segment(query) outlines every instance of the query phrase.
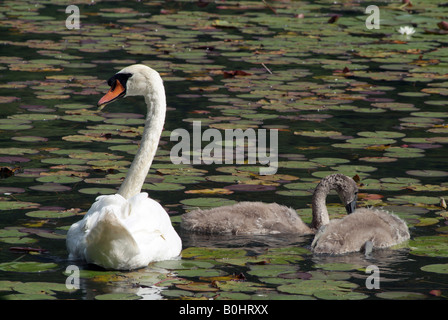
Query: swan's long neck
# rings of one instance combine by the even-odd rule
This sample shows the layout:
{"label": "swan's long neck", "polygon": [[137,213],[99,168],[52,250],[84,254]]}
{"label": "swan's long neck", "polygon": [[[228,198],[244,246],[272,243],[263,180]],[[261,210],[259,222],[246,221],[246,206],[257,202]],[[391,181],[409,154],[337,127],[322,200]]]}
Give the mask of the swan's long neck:
{"label": "swan's long neck", "polygon": [[163,129],[166,112],[166,100],[164,88],[162,82],[158,83],[154,83],[151,87],[153,89],[145,95],[145,100],[148,110],[143,133],[139,148],[124,181],[119,189],[118,194],[122,195],[126,200],[140,192],[152,163],[158,147],[160,137]]}
{"label": "swan's long neck", "polygon": [[329,224],[329,216],[328,211],[326,205],[326,198],[330,191],[330,185],[323,181],[317,186],[313,195],[312,202],[312,213],[313,217],[311,227],[315,229],[319,229],[323,225]]}

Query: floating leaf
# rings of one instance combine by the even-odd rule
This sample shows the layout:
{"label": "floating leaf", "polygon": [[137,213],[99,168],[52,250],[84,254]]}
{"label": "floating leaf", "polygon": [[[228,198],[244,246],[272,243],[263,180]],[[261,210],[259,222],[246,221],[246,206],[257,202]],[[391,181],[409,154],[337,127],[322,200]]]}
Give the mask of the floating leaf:
{"label": "floating leaf", "polygon": [[397,196],[393,198],[388,198],[389,201],[397,203],[409,204],[429,204],[427,205],[433,204],[435,205],[439,203],[439,198],[435,197],[423,196],[413,196],[404,195],[400,196]]}
{"label": "floating leaf", "polygon": [[329,263],[325,264],[315,265],[316,268],[319,268],[324,270],[339,271],[346,271],[350,270],[359,269],[361,266],[348,263]]}
{"label": "floating leaf", "polygon": [[104,188],[98,187],[100,188],[82,188],[78,190],[80,193],[94,195],[98,195],[96,194],[103,195],[107,195],[114,194],[118,191],[116,189],[108,188]]}
{"label": "floating leaf", "polygon": [[448,176],[448,172],[437,170],[409,170],[405,172],[410,175],[424,177],[443,177]]}
{"label": "floating leaf", "polygon": [[377,293],[376,295],[377,297],[385,299],[400,300],[413,300],[424,299],[427,297],[423,294],[415,292],[395,291],[387,291],[389,292],[385,292]]}
{"label": "floating leaf", "polygon": [[185,191],[185,193],[190,194],[213,194],[231,194],[234,192],[232,191],[227,189],[221,188],[214,188],[210,189],[206,189],[192,190]]}
{"label": "floating leaf", "polygon": [[248,274],[262,278],[273,277],[278,277],[281,273],[282,275],[296,272],[297,268],[288,264],[279,264],[281,265],[273,264],[267,264],[265,265],[251,265],[250,268],[252,270],[248,271]]}
{"label": "floating leaf", "polygon": [[[291,284],[280,285],[277,289],[278,291],[295,294],[312,295],[321,295],[327,297],[333,293],[332,297],[338,295],[342,296],[346,295],[350,295],[353,289],[358,287],[358,285],[351,283],[347,281],[327,280],[299,280],[301,281]],[[357,298],[366,298],[365,294],[364,296],[354,296]]]}
{"label": "floating leaf", "polygon": [[[172,270],[197,269],[206,269],[213,268],[214,264],[205,261],[181,260],[165,260],[167,261],[162,261],[154,263],[155,266]],[[187,254],[188,256],[188,251]]]}
{"label": "floating leaf", "polygon": [[325,131],[315,130],[313,131],[298,131],[294,132],[294,134],[299,135],[310,137],[330,137],[342,135],[342,133],[337,131]]}
{"label": "floating leaf", "polygon": [[177,270],[176,273],[179,277],[217,277],[226,274],[225,272],[217,269],[211,269],[207,270],[201,269],[184,269],[182,270]]}
{"label": "floating leaf", "polygon": [[181,185],[182,184],[170,183],[152,183],[150,184],[144,184],[142,188],[142,189],[146,190],[161,191],[172,191],[181,190],[185,189],[185,186]]}
{"label": "floating leaf", "polygon": [[36,208],[40,206],[40,204],[31,202],[13,201],[1,201],[0,199],[0,210],[8,210],[27,209]]}
{"label": "floating leaf", "polygon": [[435,236],[424,236],[422,237],[417,237],[409,241],[409,245],[411,249],[410,253],[418,256],[441,257],[448,257],[448,246],[447,248],[448,239],[445,239],[445,237]]}
{"label": "floating leaf", "polygon": [[422,267],[421,266],[421,270],[428,272],[430,272],[442,274],[448,274],[448,264],[429,264],[431,265],[426,265]]}
{"label": "floating leaf", "polygon": [[176,284],[175,286],[180,289],[183,290],[191,291],[196,292],[209,292],[218,291],[219,289],[215,287],[213,287],[211,283],[199,282],[191,282],[187,284]]}
{"label": "floating leaf", "polygon": [[42,272],[49,271],[53,270],[58,267],[58,265],[54,263],[50,263],[30,262],[23,262],[17,261],[19,262],[10,262],[0,263],[0,270],[4,271],[15,272]]}
{"label": "floating leaf", "polygon": [[81,178],[74,176],[53,175],[47,175],[49,176],[44,176],[36,179],[36,181],[42,182],[45,183],[56,183],[61,184],[70,183],[74,183],[82,181],[82,178]]}
{"label": "floating leaf", "polygon": [[182,251],[182,258],[208,259],[212,259],[233,258],[246,255],[246,251],[242,249],[238,249],[216,248],[204,248],[190,247]]}
{"label": "floating leaf", "polygon": [[217,281],[215,284],[219,290],[233,292],[253,292],[263,288],[264,286],[261,284],[252,282],[244,281]]}
{"label": "floating leaf", "polygon": [[51,192],[59,192],[70,191],[71,189],[70,187],[55,183],[46,183],[42,185],[30,186],[29,188],[36,191]]}
{"label": "floating leaf", "polygon": [[65,283],[40,282],[19,282],[13,286],[14,291],[29,295],[31,294],[50,295],[54,295],[58,292],[70,292],[70,290],[66,287]]}
{"label": "floating leaf", "polygon": [[43,210],[42,210],[27,212],[26,215],[30,217],[45,219],[48,218],[62,218],[74,216],[78,214],[79,210],[72,209],[72,210],[59,211]]}
{"label": "floating leaf", "polygon": [[193,207],[208,208],[234,204],[236,203],[236,201],[230,200],[223,198],[212,198],[204,197],[202,198],[194,198],[182,200],[180,202],[185,205]]}
{"label": "floating leaf", "polygon": [[95,296],[95,300],[137,300],[142,298],[141,296],[131,293],[107,293],[109,294],[105,294],[97,295]]}

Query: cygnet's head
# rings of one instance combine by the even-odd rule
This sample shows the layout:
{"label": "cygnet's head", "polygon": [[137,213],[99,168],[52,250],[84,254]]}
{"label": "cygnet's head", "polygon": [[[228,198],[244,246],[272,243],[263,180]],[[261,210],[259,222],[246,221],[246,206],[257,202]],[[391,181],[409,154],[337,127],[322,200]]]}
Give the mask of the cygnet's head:
{"label": "cygnet's head", "polygon": [[109,79],[107,84],[112,88],[98,101],[98,107],[102,108],[106,105],[121,98],[129,96],[137,96],[141,95],[144,96],[149,94],[155,90],[155,86],[163,87],[163,82],[158,72],[147,66],[140,64],[136,64],[124,68]]}
{"label": "cygnet's head", "polygon": [[351,178],[345,175],[341,174],[333,174],[328,176],[321,180],[320,184],[325,186],[331,190],[335,190],[338,194],[341,200],[345,207],[348,214],[352,213],[356,210],[356,206],[358,191],[358,187],[355,181]]}

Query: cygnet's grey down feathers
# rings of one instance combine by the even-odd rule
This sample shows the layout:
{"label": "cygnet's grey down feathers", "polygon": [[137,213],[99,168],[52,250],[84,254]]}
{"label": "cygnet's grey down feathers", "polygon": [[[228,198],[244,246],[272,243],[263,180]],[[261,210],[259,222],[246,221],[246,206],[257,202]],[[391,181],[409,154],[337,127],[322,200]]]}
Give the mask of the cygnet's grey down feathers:
{"label": "cygnet's grey down feathers", "polygon": [[384,210],[364,208],[360,208],[353,213],[341,219],[332,219],[329,224],[321,227],[316,234],[312,244],[312,249],[314,253],[332,254],[342,254],[350,252],[356,252],[362,250],[367,242],[371,242],[372,248],[386,248],[408,240],[410,236],[408,228],[405,222],[395,215],[391,214]]}
{"label": "cygnet's grey down feathers", "polygon": [[182,217],[181,227],[188,231],[206,234],[252,234],[256,235],[265,234],[292,233],[297,235],[314,234],[321,225],[329,222],[328,212],[324,201],[331,190],[335,190],[339,196],[346,210],[348,205],[356,202],[358,188],[354,180],[342,174],[332,174],[322,179],[316,188],[313,198],[313,209],[312,213],[313,217],[311,226],[306,225],[300,218],[294,209],[274,203],[269,204],[261,202],[243,202],[233,205],[224,206],[205,210],[197,209],[184,214]]}
{"label": "cygnet's grey down feathers", "polygon": [[314,233],[300,218],[294,209],[279,205],[275,203],[270,204],[259,202],[241,202],[234,205],[218,207],[206,210],[195,210],[183,216],[182,223],[182,228],[189,231],[212,234],[273,234],[282,233],[309,234]]}

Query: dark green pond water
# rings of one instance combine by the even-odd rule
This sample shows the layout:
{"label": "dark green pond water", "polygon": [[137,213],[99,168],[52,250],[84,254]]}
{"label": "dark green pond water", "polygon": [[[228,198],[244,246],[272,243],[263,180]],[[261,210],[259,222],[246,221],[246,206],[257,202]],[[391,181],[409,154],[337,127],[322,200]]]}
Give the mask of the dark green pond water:
{"label": "dark green pond water", "polygon": [[[4,1],[0,6],[1,60],[0,107],[0,299],[345,299],[445,299],[448,295],[448,213],[441,205],[441,198],[448,199],[447,167],[448,115],[448,32],[441,23],[448,13],[447,6],[437,1],[419,2],[410,7],[397,2],[324,1],[194,1],[146,2],[96,1],[88,4],[65,1]],[[105,271],[79,264],[79,289],[69,289],[65,283],[72,274],[65,246],[65,235],[71,224],[81,219],[99,194],[114,194],[132,160],[139,142],[146,107],[142,98],[127,98],[98,111],[95,104],[108,89],[106,80],[124,66],[141,62],[159,71],[165,82],[168,106],[167,119],[158,152],[143,189],[166,208],[183,241],[182,260],[158,262],[133,272]],[[312,236],[207,236],[184,233],[179,228],[180,216],[193,208],[223,205],[245,200],[275,202],[295,208],[305,222],[311,222],[311,191],[323,176],[337,172],[360,177],[359,206],[381,206],[403,218],[410,228],[411,240],[398,248],[374,251],[369,258],[358,252],[337,257],[313,255],[309,250]],[[169,152],[177,142],[170,141],[170,133],[181,128],[193,133],[193,121],[201,121],[202,129],[278,129],[278,169],[275,175],[259,176],[260,164],[172,164]],[[379,29],[366,28],[366,6],[374,4],[380,12]],[[80,29],[67,29],[66,22],[72,12],[64,13],[68,5],[76,5],[80,12]],[[331,218],[343,217],[344,209],[333,194],[327,200]],[[368,265],[379,268],[379,288],[369,289]],[[413,26],[415,33],[406,37],[397,31],[403,26]]]}

